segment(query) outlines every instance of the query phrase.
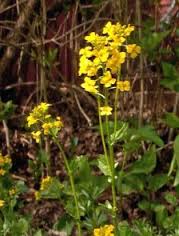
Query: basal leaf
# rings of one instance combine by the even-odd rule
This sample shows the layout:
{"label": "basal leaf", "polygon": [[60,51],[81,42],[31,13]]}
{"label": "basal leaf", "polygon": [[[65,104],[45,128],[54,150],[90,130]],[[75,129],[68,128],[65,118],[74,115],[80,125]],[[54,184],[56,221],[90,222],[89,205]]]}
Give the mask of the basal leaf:
{"label": "basal leaf", "polygon": [[165,117],[163,120],[169,127],[174,128],[179,128],[179,117],[177,116],[173,113],[167,113],[166,112]]}
{"label": "basal leaf", "polygon": [[154,146],[142,156],[142,158],[134,162],[130,169],[129,168],[129,173],[132,174],[148,174],[152,172],[156,166],[156,153],[155,146]]}
{"label": "basal leaf", "polygon": [[148,188],[152,191],[156,191],[162,187],[167,183],[169,179],[167,174],[156,174],[158,175],[149,176],[148,181]]}

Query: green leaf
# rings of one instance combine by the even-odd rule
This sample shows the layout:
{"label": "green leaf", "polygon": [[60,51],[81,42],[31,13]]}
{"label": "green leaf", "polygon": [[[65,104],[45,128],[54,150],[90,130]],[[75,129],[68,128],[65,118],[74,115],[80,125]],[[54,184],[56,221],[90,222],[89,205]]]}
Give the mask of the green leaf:
{"label": "green leaf", "polygon": [[150,202],[146,200],[143,200],[138,203],[138,207],[142,210],[146,212],[150,212],[151,210],[151,203]]}
{"label": "green leaf", "polygon": [[59,199],[61,198],[62,190],[64,187],[59,181],[59,180],[53,177],[52,180],[44,190],[40,190],[40,194],[41,198],[50,199]]}
{"label": "green leaf", "polygon": [[38,153],[37,159],[38,158],[42,164],[48,165],[49,161],[49,155],[45,150],[41,149],[40,149]]}
{"label": "green leaf", "polygon": [[148,31],[147,30],[146,35],[143,36],[141,43],[143,45],[141,45],[143,49],[149,56],[153,56],[153,55],[154,53],[154,56],[157,51],[156,49],[158,48],[162,41],[170,32],[171,31],[157,32],[152,32]]}
{"label": "green leaf", "polygon": [[114,145],[115,143],[120,141],[125,136],[128,129],[128,123],[123,123],[121,127],[116,132],[111,134],[109,142],[110,145]]}
{"label": "green leaf", "polygon": [[56,231],[57,230],[61,232],[61,233],[64,232],[68,235],[71,235],[74,225],[74,221],[71,217],[67,215],[63,215],[55,224],[53,227]]}
{"label": "green leaf", "polygon": [[179,117],[177,116],[173,113],[167,113],[166,112],[165,117],[163,120],[169,127],[174,128],[179,128]]}
{"label": "green leaf", "polygon": [[[125,175],[125,173],[122,178],[122,180],[121,179],[120,181],[120,176],[118,177],[119,181],[117,181],[117,188],[120,193],[128,195],[135,192],[142,192],[144,189],[145,179],[142,174],[137,175],[133,174],[129,175]],[[122,185],[121,182],[121,180],[122,181]]]}
{"label": "green leaf", "polygon": [[4,103],[0,101],[0,121],[4,120],[8,120],[12,115],[14,112],[16,106],[11,102],[13,101],[9,101],[5,103]]}
{"label": "green leaf", "polygon": [[43,236],[42,232],[43,231],[39,230],[35,232],[34,236]]}
{"label": "green leaf", "polygon": [[173,184],[175,188],[178,184],[179,186],[179,167],[176,172],[175,181],[174,179],[174,184]]}
{"label": "green leaf", "polygon": [[156,166],[156,150],[154,145],[150,150],[145,153],[142,158],[134,162],[132,166],[129,168],[128,173],[131,174],[148,174],[152,172]]}
{"label": "green leaf", "polygon": [[111,176],[111,172],[106,159],[104,155],[100,155],[98,159],[98,164],[97,165],[98,167],[105,176]]}
{"label": "green leaf", "polygon": [[118,224],[117,233],[118,236],[134,236],[133,232],[131,231],[131,227],[129,226],[127,222],[122,222]]}
{"label": "green leaf", "polygon": [[160,81],[161,85],[174,91],[179,92],[179,73],[177,71],[175,66],[169,63],[164,63],[163,61],[162,66],[164,77],[164,79]]}
{"label": "green leaf", "polygon": [[28,231],[29,225],[28,221],[24,218],[20,218],[13,226],[14,235],[25,235]]}
{"label": "green leaf", "polygon": [[172,80],[176,79],[178,76],[177,70],[176,69],[174,65],[169,63],[163,62],[162,63],[162,68],[164,76],[165,77],[170,78]]}
{"label": "green leaf", "polygon": [[163,223],[168,216],[168,214],[167,210],[165,206],[161,204],[155,204],[157,205],[153,205],[153,210],[155,211],[156,215],[156,221],[157,225],[162,226],[163,226]]}
{"label": "green leaf", "polygon": [[179,169],[179,135],[177,135],[174,142],[174,155],[177,162],[177,163]]}
{"label": "green leaf", "polygon": [[164,144],[163,140],[160,138],[152,126],[145,126],[140,128],[139,128],[136,133],[136,135],[139,135],[143,140],[150,141],[159,146],[163,146]]}
{"label": "green leaf", "polygon": [[89,162],[87,157],[82,155],[80,156],[75,156],[75,158],[70,162],[70,166],[71,170],[74,174],[75,180],[79,182],[88,182],[90,180],[91,176],[91,172]]}
{"label": "green leaf", "polygon": [[170,192],[165,193],[165,196],[164,197],[167,202],[173,206],[177,206],[178,201],[177,200],[176,196]]}
{"label": "green leaf", "polygon": [[153,176],[149,176],[148,179],[148,187],[150,190],[155,192],[156,191],[162,187],[167,183],[169,179],[167,174],[157,174]]}

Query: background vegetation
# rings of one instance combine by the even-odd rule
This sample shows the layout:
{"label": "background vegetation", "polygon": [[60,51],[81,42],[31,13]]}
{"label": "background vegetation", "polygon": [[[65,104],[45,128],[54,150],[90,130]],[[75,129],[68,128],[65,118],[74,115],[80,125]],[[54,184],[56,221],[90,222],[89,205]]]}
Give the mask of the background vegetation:
{"label": "background vegetation", "polygon": [[[103,149],[99,129],[96,100],[94,96],[85,92],[81,86],[83,79],[78,73],[79,67],[79,50],[85,46],[84,37],[91,32],[99,33],[107,22],[135,25],[135,30],[130,37],[129,43],[133,42],[141,46],[141,54],[134,60],[128,60],[122,67],[121,76],[123,80],[129,80],[131,85],[131,91],[126,93],[120,93],[117,105],[117,115],[120,121],[117,127],[117,132],[113,133],[114,123],[109,121],[109,127],[116,165],[116,179],[117,203],[119,210],[117,217],[117,230],[116,235],[162,235],[175,236],[179,235],[178,221],[179,217],[178,197],[179,193],[179,138],[178,134],[179,122],[178,111],[179,93],[179,48],[178,43],[179,35],[178,0],[152,0],[148,1],[136,0],[83,0],[79,1],[67,0],[8,0],[0,2],[0,147],[1,151],[0,160],[0,235],[79,235],[76,226],[81,220],[82,235],[93,235],[93,229],[112,224],[111,200],[112,196],[109,184],[109,174],[103,157]],[[63,127],[57,136],[69,161],[80,202],[80,220],[76,216],[62,150],[59,155],[58,147],[49,136],[45,138],[42,145],[36,144],[30,134],[26,119],[33,107],[42,102],[51,104],[50,111],[53,117],[60,116],[63,122]],[[49,175],[53,180],[43,187],[43,181]],[[108,131],[103,123],[105,137]],[[111,97],[111,103],[115,98]]]}

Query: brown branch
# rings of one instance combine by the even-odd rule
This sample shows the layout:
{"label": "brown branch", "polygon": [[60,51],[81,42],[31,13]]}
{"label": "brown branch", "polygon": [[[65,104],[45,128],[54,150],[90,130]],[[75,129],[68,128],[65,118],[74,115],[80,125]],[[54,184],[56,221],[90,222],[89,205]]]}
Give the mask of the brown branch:
{"label": "brown branch", "polygon": [[[16,26],[15,25],[13,36],[11,31],[6,38],[7,41],[18,42],[19,42],[21,37],[19,31],[20,33],[22,29],[25,25],[25,24],[33,12],[33,9],[35,5],[36,4],[40,1],[38,0],[29,0],[28,3],[20,15],[17,21]],[[15,53],[16,49],[15,47],[9,46],[8,46],[3,56],[0,61],[0,80],[2,80],[2,75],[6,69]]]}

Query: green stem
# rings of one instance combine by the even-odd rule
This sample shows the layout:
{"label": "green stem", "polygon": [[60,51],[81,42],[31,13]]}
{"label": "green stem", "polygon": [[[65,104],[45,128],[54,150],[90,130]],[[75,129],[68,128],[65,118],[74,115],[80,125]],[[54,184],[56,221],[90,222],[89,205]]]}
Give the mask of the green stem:
{"label": "green stem", "polygon": [[[111,181],[112,194],[113,204],[113,223],[116,230],[117,223],[117,219],[116,215],[117,211],[117,205],[116,196],[115,183],[114,158],[112,145],[111,147],[110,143],[108,147],[109,149],[109,157],[108,159],[108,154],[106,145],[104,136],[104,132],[103,128],[102,119],[100,113],[100,98],[99,95],[97,99],[98,105],[98,111],[99,119],[100,131],[102,142],[103,147],[106,160],[108,166],[110,171]],[[108,139],[108,141],[110,136],[109,127],[109,121],[107,115],[106,117],[106,126]],[[105,105],[107,105],[107,99],[105,101]],[[105,97],[107,98],[107,96]]]}
{"label": "green stem", "polygon": [[[118,90],[116,86],[115,96],[114,107],[114,134],[116,132],[117,128],[117,105],[119,94],[119,88]],[[116,84],[117,84],[117,83],[120,79],[121,71],[120,67],[118,72]]]}
{"label": "green stem", "polygon": [[70,181],[72,191],[75,203],[76,213],[77,219],[78,235],[81,236],[82,236],[80,220],[80,215],[78,199],[77,194],[75,188],[74,180],[73,177],[72,173],[68,160],[64,151],[63,148],[59,142],[56,137],[53,136],[53,138],[61,153],[63,157],[65,165]]}
{"label": "green stem", "polygon": [[123,201],[122,186],[122,182],[123,172],[125,165],[127,157],[127,154],[124,150],[123,154],[124,152],[124,156],[121,169],[120,184],[121,188],[120,190],[121,194],[120,192],[121,195],[120,200],[120,210],[122,210]]}
{"label": "green stem", "polygon": [[102,119],[100,113],[100,98],[99,96],[97,97],[98,109],[99,122],[100,128],[100,133],[102,141],[102,142],[104,153],[106,160],[107,163],[110,168],[110,163],[108,157],[107,149],[104,136],[104,132],[103,128]]}

